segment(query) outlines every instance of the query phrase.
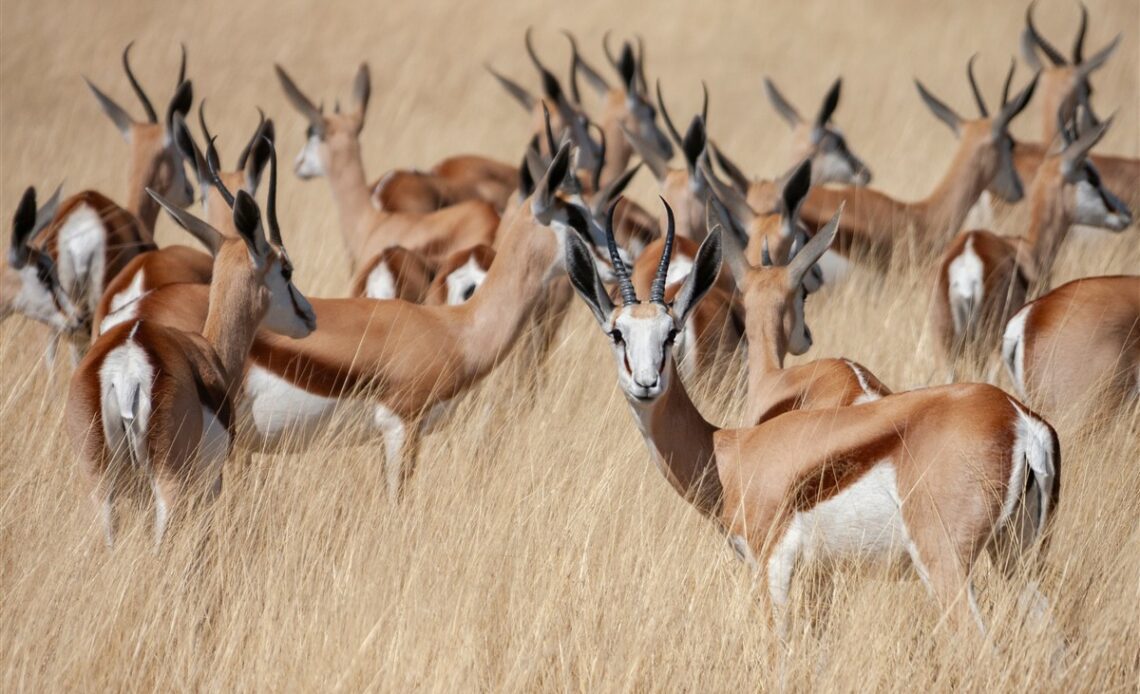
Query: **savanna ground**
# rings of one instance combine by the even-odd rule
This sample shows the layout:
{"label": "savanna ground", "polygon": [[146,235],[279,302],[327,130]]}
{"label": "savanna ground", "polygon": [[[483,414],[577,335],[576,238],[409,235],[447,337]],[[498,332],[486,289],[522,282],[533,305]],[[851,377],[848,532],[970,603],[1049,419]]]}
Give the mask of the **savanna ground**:
{"label": "savanna ground", "polygon": [[[406,503],[394,510],[385,502],[379,446],[337,448],[332,440],[305,455],[256,456],[248,469],[231,468],[214,516],[210,561],[191,570],[203,527],[184,522],[159,557],[150,552],[148,508],[126,513],[119,547],[104,550],[61,421],[69,367],[62,356],[51,379],[41,364],[45,332],[17,317],[0,328],[0,686],[5,691],[126,690],[609,690],[754,691],[780,684],[766,655],[772,639],[754,599],[750,577],[715,530],[679,500],[652,466],[617,387],[608,348],[577,301],[549,363],[536,372],[517,351],[427,441]],[[178,41],[188,44],[196,98],[207,97],[224,156],[231,157],[252,126],[258,104],[276,119],[285,163],[302,143],[304,124],[279,91],[270,67],[280,61],[316,99],[348,98],[351,77],[361,59],[373,66],[373,98],[363,137],[366,166],[374,176],[393,166],[426,166],[449,154],[472,151],[516,161],[526,140],[527,119],[482,70],[483,61],[534,85],[522,47],[523,30],[534,24],[540,51],[552,66],[569,64],[561,27],[575,30],[595,65],[607,66],[599,45],[604,29],[645,35],[651,80],[660,75],[678,120],[699,106],[701,78],[711,90],[710,132],[748,170],[772,177],[789,165],[786,128],[762,98],[760,75],[770,74],[804,113],[813,112],[833,77],[845,77],[838,122],[876,174],[875,185],[903,197],[919,197],[940,177],[956,142],[921,105],[911,81],[915,75],[963,114],[973,114],[964,61],[977,50],[982,88],[994,100],[1022,25],[1023,2],[655,3],[353,2],[323,5],[295,2],[3,2],[0,8],[0,209],[8,219],[24,186],[98,188],[123,201],[126,148],[80,81],[84,73],[133,112],[139,111],[119,66],[119,51],[133,38],[136,69],[155,100],[165,104],[174,82]],[[796,690],[1135,690],[1140,676],[1140,460],[1134,411],[1115,424],[1082,425],[1077,411],[1055,418],[1063,446],[1063,496],[1046,564],[1044,587],[1053,602],[1056,630],[1040,636],[1015,619],[1017,587],[982,566],[978,582],[992,642],[935,628],[940,616],[920,585],[845,572],[829,583],[797,582],[795,605],[814,597],[829,610],[799,608],[784,684]],[[806,358],[841,355],[858,359],[898,391],[939,381],[924,328],[929,282],[902,271],[885,280],[857,272],[849,282],[813,297],[807,311],[817,342]],[[281,217],[301,288],[314,295],[339,295],[349,284],[333,206],[325,181],[302,182],[284,173]],[[1140,155],[1137,63],[1140,8],[1133,0],[1091,0],[1090,46],[1098,47],[1122,30],[1123,46],[1095,80],[1097,107],[1118,117],[1100,151]],[[1140,268],[1140,245],[1134,228],[1122,235],[1088,232],[1067,245],[1055,281]],[[736,424],[742,390],[738,368],[702,383],[707,415]],[[1069,0],[1043,0],[1037,14],[1042,31],[1067,50],[1079,15]],[[1034,103],[1013,130],[1035,138],[1039,122]],[[648,203],[654,186],[644,172],[634,194]],[[159,239],[186,241],[164,218]],[[1018,234],[1021,221],[998,218],[998,230]]]}

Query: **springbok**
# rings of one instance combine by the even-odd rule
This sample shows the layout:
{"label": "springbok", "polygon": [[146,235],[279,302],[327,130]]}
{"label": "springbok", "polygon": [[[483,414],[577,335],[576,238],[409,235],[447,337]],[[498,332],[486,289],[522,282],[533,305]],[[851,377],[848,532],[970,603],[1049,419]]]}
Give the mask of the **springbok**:
{"label": "springbok", "polygon": [[7,259],[8,267],[0,279],[0,322],[17,313],[47,326],[54,334],[67,334],[81,330],[82,322],[67,292],[60,286],[55,261],[51,256],[29,242],[49,223],[58,205],[60,189],[38,210],[35,187],[28,187],[22,196],[14,215]]}
{"label": "springbok", "polygon": [[371,90],[368,65],[362,63],[354,80],[353,109],[342,112],[325,115],[305,96],[280,65],[276,66],[276,73],[289,101],[308,121],[307,141],[296,161],[295,172],[302,180],[327,175],[339,215],[341,230],[354,273],[363,262],[390,246],[398,245],[423,254],[430,259],[441,259],[456,250],[479,244],[492,244],[500,218],[491,204],[478,200],[469,200],[428,214],[381,211],[374,208],[370,201],[370,190],[364,174],[359,137],[363,125]]}
{"label": "springbok", "polygon": [[91,337],[87,330],[103,292],[105,282],[114,277],[139,253],[154,249],[153,232],[159,208],[144,191],[149,186],[177,205],[184,206],[192,202],[193,192],[186,178],[182,158],[173,141],[173,117],[187,114],[192,102],[192,86],[185,78],[186,53],[184,47],[176,91],[161,122],[151,102],[131,70],[128,44],[122,53],[122,65],[132,88],[141,102],[147,117],[145,122],[135,121],[122,107],[88,80],[87,85],[130,148],[127,207],[121,207],[98,191],[86,190],[64,199],[52,220],[32,243],[54,259],[60,283],[79,312],[81,327],[65,335],[56,332],[49,343],[46,358],[52,362],[60,337],[67,337],[75,362]]}
{"label": "springbok", "polygon": [[659,184],[661,196],[675,209],[679,225],[678,233],[681,237],[701,241],[705,232],[705,202],[708,192],[707,183],[698,165],[705,154],[707,139],[706,129],[708,108],[708,88],[702,84],[704,99],[701,113],[694,116],[684,136],[677,130],[664,104],[660,83],[656,87],[658,106],[669,133],[684,156],[684,168],[673,168],[656,151],[653,143],[622,126],[625,137],[652,172]]}
{"label": "springbok", "polygon": [[1064,146],[1049,154],[1037,168],[1030,193],[1031,218],[1025,237],[1005,237],[986,230],[974,230],[957,235],[942,255],[937,273],[930,316],[939,361],[949,367],[951,381],[960,356],[985,358],[996,350],[1007,319],[1025,303],[1032,285],[1047,287],[1056,257],[1072,225],[1079,224],[1120,232],[1132,222],[1131,212],[1101,181],[1096,169],[1088,159],[1089,150],[1102,138],[1109,126],[1109,121],[1080,136],[1066,134]]}
{"label": "springbok", "polygon": [[618,82],[613,85],[581,56],[576,40],[570,32],[563,31],[571,44],[572,62],[570,83],[571,95],[576,103],[583,104],[577,78],[580,73],[601,101],[601,114],[597,119],[603,135],[603,141],[608,144],[605,154],[605,161],[599,176],[599,183],[603,186],[618,178],[627,170],[633,151],[629,141],[623,136],[622,127],[635,134],[650,147],[661,160],[667,161],[673,157],[673,145],[657,124],[657,112],[650,100],[644,74],[645,53],[642,41],[639,37],[637,54],[628,41],[624,42],[616,59],[609,48],[608,33],[604,36],[603,45],[608,60],[619,78]]}
{"label": "springbok", "polygon": [[[959,145],[948,169],[933,191],[924,199],[914,202],[899,201],[871,188],[815,188],[809,194],[800,213],[808,227],[819,228],[830,218],[841,203],[846,203],[835,251],[845,258],[863,258],[879,269],[888,266],[896,243],[906,244],[917,259],[922,260],[933,250],[941,250],[947,240],[958,231],[975,201],[987,189],[1009,202],[1023,198],[1023,186],[1012,161],[1013,141],[1008,131],[1009,123],[1027,106],[1037,84],[1036,77],[1011,100],[1003,98],[1001,111],[991,117],[984,113],[978,119],[966,120],[934,96],[916,79],[916,86],[925,104],[958,137]],[[966,72],[974,85],[971,58]]]}
{"label": "springbok", "polygon": [[749,260],[745,251],[743,231],[718,199],[712,198],[710,208],[710,229],[719,228],[727,266],[740,292],[748,350],[748,391],[744,422],[759,424],[791,410],[836,409],[879,399],[891,393],[867,368],[851,360],[838,358],[821,359],[791,367],[783,366],[786,354],[803,355],[812,345],[812,333],[805,321],[805,304],[808,294],[820,287],[817,264],[833,240],[838,228],[841,210],[801,248],[792,254],[786,265],[775,265],[766,253],[757,266]]}
{"label": "springbok", "polygon": [[[207,154],[202,154],[181,115],[174,117],[174,139],[183,157],[195,165],[206,223],[228,236],[234,236],[231,207],[234,199],[231,190],[244,190],[252,195],[256,192],[264,168],[272,153],[274,132],[273,121],[260,116],[258,126],[238,157],[236,168],[230,171],[220,171],[213,140],[206,125],[203,100],[199,105],[199,121],[208,145]],[[108,282],[94,314],[92,325],[92,338],[96,337],[115,323],[104,325],[106,317],[156,287],[177,283],[209,283],[215,259],[208,254],[187,246],[175,244],[140,253]]]}
{"label": "springbok", "polygon": [[427,261],[420,255],[399,246],[389,247],[366,265],[354,280],[349,296],[377,299],[397,299],[430,305],[457,304],[467,300],[481,284],[495,255],[494,249],[486,245],[479,245],[454,252],[437,266]]}
{"label": "springbok", "polygon": [[[700,248],[694,266],[671,306],[664,301],[665,259],[646,303],[639,300],[627,280],[621,286],[622,303],[616,307],[601,287],[591,255],[580,238],[567,236],[566,263],[571,281],[610,341],[621,386],[655,464],[677,492],[726,532],[734,549],[752,566],[767,589],[765,603],[781,637],[787,633],[785,613],[791,579],[799,561],[854,557],[910,562],[955,623],[982,622],[973,595],[971,571],[985,546],[1009,575],[1015,571],[1018,558],[1035,546],[1048,527],[1059,494],[1060,445],[1051,426],[1000,390],[986,384],[958,385],[901,393],[851,407],[787,412],[751,428],[728,430],[709,423],[695,407],[678,375],[670,347],[693,309],[714,285],[721,260],[721,232],[712,230]],[[806,274],[811,258],[806,254],[793,259],[786,270],[793,276]]]}
{"label": "springbok", "polygon": [[1065,284],[1021,308],[1007,324],[1002,341],[1003,361],[1019,394],[1044,412],[1059,417],[1081,404],[1090,404],[1090,397],[1110,412],[1124,410],[1140,401],[1140,276],[1105,276],[1078,279]]}
{"label": "springbok", "polygon": [[443,262],[439,268],[426,293],[424,303],[428,305],[457,305],[469,300],[483,283],[496,256],[495,250],[489,246],[481,245],[457,252]]}
{"label": "springbok", "polygon": [[[210,498],[220,491],[223,465],[231,450],[234,434],[234,397],[238,390],[245,362],[259,324],[298,339],[314,331],[316,318],[310,305],[291,282],[292,267],[281,241],[275,210],[275,181],[271,181],[267,210],[268,240],[256,202],[244,189],[236,192],[232,222],[238,238],[226,235],[154,193],[154,198],[180,225],[211,250],[215,263],[207,293],[207,313],[200,331],[184,331],[139,317],[115,326],[96,341],[73,375],[66,405],[66,421],[93,499],[99,511],[108,548],[115,543],[115,500],[133,476],[142,475],[151,486],[155,503],[155,545],[160,546],[174,511],[194,488],[208,483]],[[199,285],[170,285],[178,289]]]}
{"label": "springbok", "polygon": [[[1104,65],[1120,43],[1119,35],[1098,52],[1086,59],[1084,55],[1084,44],[1088,19],[1088,9],[1081,3],[1081,18],[1070,62],[1039,33],[1033,23],[1032,14],[1035,3],[1031,2],[1027,10],[1026,25],[1021,38],[1021,52],[1028,65],[1041,74],[1041,140],[1037,142],[1018,142],[1014,154],[1015,165],[1024,179],[1029,180],[1060,134],[1061,125],[1052,115],[1067,110],[1073,102],[1087,104],[1093,91],[1090,81],[1091,74]],[[1140,178],[1140,158],[1092,153],[1090,159],[1108,187],[1125,195],[1127,203],[1133,207],[1140,206],[1140,186],[1135,184]],[[1041,62],[1038,50],[1047,58],[1048,64]]]}
{"label": "springbok", "polygon": [[[262,331],[255,338],[246,367],[237,411],[239,446],[247,450],[304,449],[318,433],[326,431],[332,423],[363,416],[370,424],[336,440],[346,444],[382,436],[386,455],[385,467],[389,498],[395,503],[416,463],[423,431],[447,412],[448,404],[482,379],[511,350],[546,296],[545,287],[561,274],[563,235],[584,232],[571,230],[567,206],[555,194],[569,167],[570,147],[564,145],[526,203],[506,218],[496,256],[481,287],[467,302],[452,306],[424,306],[397,300],[381,301],[361,298],[311,299],[320,326],[312,335],[298,340]],[[200,285],[172,285],[154,290],[135,303],[134,316],[187,330],[201,330],[206,289]]]}
{"label": "springbok", "polygon": [[[792,130],[791,159],[796,162],[811,161],[812,185],[837,184],[864,186],[872,181],[872,173],[863,161],[851,151],[843,134],[831,121],[840,99],[842,80],[837,78],[826,94],[818,112],[812,121],[805,120],[798,111],[783,95],[771,79],[765,76],[764,86],[768,101]],[[781,187],[778,182],[751,179],[711,141],[709,147],[713,161],[723,169],[738,192],[746,195],[751,207],[762,210],[770,208]]]}

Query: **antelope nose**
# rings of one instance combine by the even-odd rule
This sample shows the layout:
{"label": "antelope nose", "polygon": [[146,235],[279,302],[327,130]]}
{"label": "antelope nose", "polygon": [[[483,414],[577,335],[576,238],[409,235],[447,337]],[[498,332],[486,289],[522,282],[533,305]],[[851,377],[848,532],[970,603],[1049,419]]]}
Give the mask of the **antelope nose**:
{"label": "antelope nose", "polygon": [[659,381],[659,374],[653,373],[652,375],[648,374],[640,374],[635,376],[634,379],[635,383],[640,387],[646,389],[657,388]]}

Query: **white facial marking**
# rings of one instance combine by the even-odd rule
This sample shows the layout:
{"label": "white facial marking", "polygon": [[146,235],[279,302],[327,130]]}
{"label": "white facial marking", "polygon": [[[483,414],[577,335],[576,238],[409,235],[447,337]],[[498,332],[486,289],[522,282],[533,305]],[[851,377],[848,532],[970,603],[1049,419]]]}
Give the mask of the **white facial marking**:
{"label": "white facial marking", "polygon": [[1087,181],[1081,180],[1076,185],[1076,202],[1073,223],[1119,231],[1124,229],[1130,221],[1123,216],[1110,211],[1097,188]]}
{"label": "white facial marking", "polygon": [[395,279],[386,261],[380,261],[369,274],[366,282],[365,297],[376,299],[393,299],[397,296]]}
{"label": "white facial marking", "polygon": [[279,263],[275,262],[268,272],[266,278],[266,285],[271,292],[270,306],[261,324],[267,329],[285,336],[299,339],[308,335],[312,330],[310,324],[303,319],[299,311],[310,317],[314,316],[312,308],[307,299],[296,290],[291,281],[286,280]]}
{"label": "white facial marking", "polygon": [[313,133],[308,139],[295,161],[295,171],[298,177],[304,179],[325,176],[326,172],[320,152],[321,140],[319,135]]}
{"label": "white facial marking", "polygon": [[65,316],[60,313],[53,299],[52,290],[41,282],[36,267],[34,263],[30,263],[18,271],[21,287],[13,301],[13,309],[31,319],[46,324],[58,331],[66,329],[68,322]]}
{"label": "white facial marking", "polygon": [[447,304],[456,305],[464,302],[470,297],[471,293],[481,285],[485,278],[487,273],[479,264],[473,254],[467,262],[448,275],[446,279],[447,295]]}
{"label": "white facial marking", "polygon": [[622,310],[615,319],[615,328],[622,334],[622,342],[613,346],[619,369],[619,382],[627,395],[643,400],[655,398],[663,392],[666,384],[665,360],[670,350],[666,347],[668,335],[674,328],[672,319],[663,308],[651,318],[634,318],[628,311]]}
{"label": "white facial marking", "polygon": [[984,299],[984,282],[985,268],[982,260],[973,248],[974,237],[971,233],[967,238],[966,243],[960,255],[953,259],[947,268],[948,278],[948,299],[956,335],[963,335],[975,318],[975,312],[979,310]]}

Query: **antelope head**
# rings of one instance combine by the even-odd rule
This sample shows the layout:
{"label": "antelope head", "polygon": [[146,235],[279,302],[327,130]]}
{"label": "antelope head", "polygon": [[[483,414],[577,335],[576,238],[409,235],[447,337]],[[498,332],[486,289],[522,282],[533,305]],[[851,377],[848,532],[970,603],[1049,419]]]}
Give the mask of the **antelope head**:
{"label": "antelope head", "polygon": [[[269,160],[275,133],[273,121],[265,118],[259,108],[259,121],[250,139],[238,156],[235,169],[220,171],[220,162],[208,162],[207,157],[199,147],[184,120],[179,115],[175,120],[175,141],[183,156],[194,164],[203,206],[212,225],[222,229],[221,222],[214,215],[229,216],[230,208],[218,186],[214,185],[215,173],[228,190],[244,190],[251,194],[255,194],[265,167]],[[205,100],[199,103],[199,124],[206,142],[211,143],[214,139],[208,128],[205,117]]]}
{"label": "antelope head", "polygon": [[305,144],[296,159],[294,169],[298,178],[307,179],[329,175],[350,158],[359,157],[359,135],[363,126],[371,90],[370,71],[367,63],[362,63],[358,69],[354,81],[351,109],[342,112],[338,105],[331,114],[326,114],[305,95],[280,65],[275,65],[276,73],[287,98],[293,107],[308,120]]}
{"label": "antelope head", "polygon": [[1078,118],[1074,117],[1070,126],[1061,126],[1062,145],[1051,151],[1039,169],[1033,185],[1035,196],[1044,195],[1049,199],[1060,201],[1064,216],[1074,224],[1099,227],[1117,232],[1124,230],[1132,223],[1132,213],[1122,200],[1104,186],[1094,165],[1088,159],[1088,153],[1104,135],[1112,124],[1112,117],[1102,123],[1094,123],[1083,133],[1078,132]]}
{"label": "antelope head", "polygon": [[[232,222],[237,236],[225,235],[204,221],[175,206],[154,191],[147,191],[180,226],[198,239],[215,257],[214,278],[211,285],[211,303],[215,300],[215,290],[239,299],[241,305],[251,308],[260,325],[273,332],[297,339],[305,337],[316,329],[316,317],[312,306],[292,282],[293,266],[283,244],[276,209],[277,171],[276,156],[271,143],[265,143],[270,149],[270,175],[264,222],[256,202],[250,193],[240,188],[235,195],[228,190],[213,170],[214,182],[232,208]],[[207,161],[218,161],[212,141],[208,146]]]}
{"label": "antelope head", "polygon": [[771,79],[764,77],[765,90],[770,103],[793,131],[793,158],[797,160],[810,159],[812,163],[812,183],[817,185],[831,183],[865,186],[870,183],[872,176],[870,169],[850,149],[842,132],[831,121],[840,99],[841,79],[836,79],[825,96],[819,110],[813,120],[808,121],[801,117],[798,111],[781,93]]}
{"label": "antelope head", "polygon": [[176,115],[185,116],[189,111],[193,98],[191,82],[185,80],[186,54],[184,45],[175,93],[167,107],[164,118],[160,121],[153,105],[130,67],[129,54],[132,44],[128,44],[122,53],[122,65],[132,88],[141,103],[146,114],[146,121],[136,121],[119,105],[85,77],[85,81],[104,112],[114,124],[131,149],[131,161],[129,170],[130,190],[139,195],[146,186],[161,191],[174,205],[185,206],[193,202],[193,191],[185,173],[182,156],[175,144],[173,122]]}
{"label": "antelope head", "polygon": [[20,313],[31,319],[45,324],[58,333],[78,332],[84,328],[78,311],[59,282],[55,264],[51,256],[31,243],[37,233],[50,224],[58,206],[60,189],[37,211],[35,187],[29,187],[22,196],[13,220],[8,256],[8,267],[0,283],[0,322],[14,313]]}
{"label": "antelope head", "polygon": [[617,367],[620,387],[632,403],[652,403],[668,390],[674,370],[671,366],[673,344],[690,313],[715,283],[721,263],[721,241],[719,231],[708,234],[697,253],[693,267],[671,305],[665,302],[666,279],[675,231],[674,215],[668,204],[663,200],[667,222],[663,253],[646,302],[638,298],[613,236],[612,209],[606,228],[608,249],[620,291],[621,305],[615,306],[600,279],[590,250],[580,236],[567,236],[566,255],[567,270],[574,289],[587,305],[609,339]]}
{"label": "antelope head", "polygon": [[[1088,8],[1081,2],[1081,17],[1073,47],[1070,60],[1041,35],[1033,21],[1034,0],[1028,7],[1026,14],[1026,26],[1021,35],[1020,45],[1022,56],[1031,69],[1041,73],[1042,109],[1044,121],[1044,143],[1047,147],[1058,133],[1052,115],[1065,107],[1065,103],[1083,99],[1087,100],[1092,94],[1090,76],[1105,64],[1120,42],[1120,34],[1095,54],[1085,59],[1084,46],[1088,20]],[[1039,53],[1044,55],[1047,64],[1042,62]]]}
{"label": "antelope head", "polygon": [[603,129],[615,132],[610,125],[619,124],[645,141],[662,160],[667,161],[673,157],[673,145],[657,124],[657,112],[650,99],[644,74],[644,46],[641,38],[637,39],[637,53],[628,41],[624,42],[617,57],[610,51],[608,31],[603,37],[603,46],[608,60],[616,74],[617,80],[613,85],[586,61],[580,54],[575,38],[568,32],[563,32],[570,42],[572,53],[571,77],[570,81],[572,98],[581,104],[577,75],[581,74],[603,103],[603,113],[600,119]]}
{"label": "antelope head", "polygon": [[1024,196],[1024,186],[1014,166],[1013,157],[1014,141],[1009,132],[1010,121],[1023,111],[1031,98],[1037,85],[1039,75],[1035,74],[1030,83],[1011,99],[1009,93],[1015,66],[1012,62],[1003,87],[1000,109],[992,117],[978,86],[973,71],[974,56],[968,61],[967,74],[980,115],[974,120],[964,119],[948,106],[934,96],[916,79],[915,84],[923,101],[936,117],[949,127],[962,144],[963,149],[981,168],[977,173],[988,182],[987,190],[1010,203],[1020,201]]}
{"label": "antelope head", "polygon": [[812,345],[812,334],[806,323],[804,309],[807,296],[822,286],[822,274],[816,264],[830,246],[837,233],[842,206],[828,223],[808,241],[802,231],[798,231],[786,265],[775,265],[765,247],[759,267],[750,264],[745,255],[747,239],[725,206],[714,197],[710,202],[709,221],[710,234],[717,228],[723,240],[725,261],[741,294],[747,323],[759,329],[749,329],[750,334],[764,335],[767,342],[773,346],[776,358],[781,365],[786,354],[803,355]]}

